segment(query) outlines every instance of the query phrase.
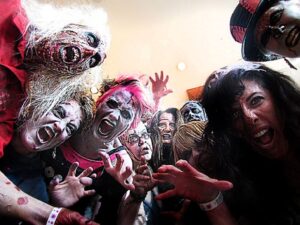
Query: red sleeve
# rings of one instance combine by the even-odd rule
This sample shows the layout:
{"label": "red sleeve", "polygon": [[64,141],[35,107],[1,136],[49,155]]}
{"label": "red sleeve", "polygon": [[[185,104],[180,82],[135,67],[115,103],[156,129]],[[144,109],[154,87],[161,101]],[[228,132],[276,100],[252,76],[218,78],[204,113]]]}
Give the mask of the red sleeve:
{"label": "red sleeve", "polygon": [[13,135],[14,124],[16,120],[21,104],[23,100],[23,94],[19,80],[16,77],[11,71],[7,69],[0,65],[0,157],[3,157],[3,152],[5,148],[11,140]]}

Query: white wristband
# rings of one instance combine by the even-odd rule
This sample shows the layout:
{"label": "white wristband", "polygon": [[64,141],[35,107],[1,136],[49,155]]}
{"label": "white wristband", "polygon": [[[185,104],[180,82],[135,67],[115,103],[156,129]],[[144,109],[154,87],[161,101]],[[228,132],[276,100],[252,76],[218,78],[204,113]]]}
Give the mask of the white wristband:
{"label": "white wristband", "polygon": [[215,199],[211,200],[210,202],[204,203],[198,203],[199,207],[204,211],[209,211],[214,209],[220,205],[223,201],[223,196],[221,192],[219,192]]}
{"label": "white wristband", "polygon": [[54,207],[49,216],[47,221],[46,225],[54,225],[58,215],[62,208],[58,208]]}

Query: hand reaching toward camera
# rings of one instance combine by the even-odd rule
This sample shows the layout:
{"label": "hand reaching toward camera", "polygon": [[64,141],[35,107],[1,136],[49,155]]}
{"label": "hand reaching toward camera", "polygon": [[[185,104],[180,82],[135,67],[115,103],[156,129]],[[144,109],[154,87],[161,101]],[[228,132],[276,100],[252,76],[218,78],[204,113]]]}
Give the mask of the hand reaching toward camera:
{"label": "hand reaching toward camera", "polygon": [[[104,167],[107,173],[109,174],[125,188],[129,190],[133,190],[134,189],[134,185],[132,184],[130,180],[131,179],[130,177],[132,173],[132,166],[131,159],[126,157],[122,157],[120,154],[116,154],[116,164],[113,166],[112,162],[109,156],[106,152],[100,151],[99,150],[99,155],[102,159],[104,163]],[[131,161],[129,163],[128,159],[129,160]]]}
{"label": "hand reaching toward camera", "polygon": [[171,165],[164,165],[159,168],[157,172],[152,176],[160,182],[168,182],[174,185],[174,189],[165,192],[156,196],[157,199],[164,199],[173,196],[181,196],[183,197],[199,203],[205,203],[210,201],[216,197],[220,191],[230,190],[234,186],[231,182],[223,180],[219,180],[211,178],[204,174],[198,171],[190,165],[186,160],[180,160],[176,163],[176,167]]}
{"label": "hand reaching toward camera", "polygon": [[76,171],[80,163],[76,162],[71,165],[66,177],[62,182],[62,178],[58,176],[55,176],[49,185],[49,190],[52,202],[56,206],[65,207],[69,207],[76,203],[80,199],[83,197],[88,196],[95,194],[95,190],[85,190],[85,187],[92,184],[92,178],[96,176],[96,174],[92,174],[93,169],[90,167],[86,169],[80,174],[76,177]]}

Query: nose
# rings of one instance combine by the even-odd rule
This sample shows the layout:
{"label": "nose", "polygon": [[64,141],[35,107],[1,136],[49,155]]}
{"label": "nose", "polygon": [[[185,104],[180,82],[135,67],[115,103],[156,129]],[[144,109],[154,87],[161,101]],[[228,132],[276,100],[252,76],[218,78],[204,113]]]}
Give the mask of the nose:
{"label": "nose", "polygon": [[141,146],[145,143],[145,139],[143,137],[139,137],[139,146]]}
{"label": "nose", "polygon": [[59,122],[55,122],[53,128],[54,126],[54,131],[59,134],[62,133],[65,128],[65,122],[61,121]]}
{"label": "nose", "polygon": [[245,121],[249,124],[254,124],[256,123],[258,119],[257,115],[255,111],[255,109],[250,109],[246,107],[243,107],[243,113]]}
{"label": "nose", "polygon": [[98,54],[98,50],[97,49],[90,46],[86,45],[84,49],[83,50],[82,55],[84,56],[81,58],[88,58],[93,56],[97,54]]}

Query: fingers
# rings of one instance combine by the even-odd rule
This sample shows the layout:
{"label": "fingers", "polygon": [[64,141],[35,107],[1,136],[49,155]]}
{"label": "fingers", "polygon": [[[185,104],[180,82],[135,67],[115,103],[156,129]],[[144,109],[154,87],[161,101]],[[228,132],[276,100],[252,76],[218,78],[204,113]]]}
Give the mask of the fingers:
{"label": "fingers", "polygon": [[186,160],[180,160],[178,161],[177,161],[175,165],[177,166],[175,167],[177,167],[184,172],[187,173],[194,175],[203,175],[201,176],[205,175],[203,174],[190,165]]}
{"label": "fingers", "polygon": [[152,174],[153,178],[154,178],[159,182],[168,182],[173,184],[176,178],[177,177],[173,175],[168,173],[154,173]]}
{"label": "fingers", "polygon": [[88,186],[92,184],[93,180],[89,177],[83,177],[79,178],[80,183],[85,186]]}
{"label": "fingers", "polygon": [[56,176],[55,175],[51,181],[50,181],[49,185],[49,189],[52,190],[53,190],[55,186],[59,184],[62,180],[62,177],[57,175]]}
{"label": "fingers", "polygon": [[149,77],[150,82],[153,84],[155,82],[153,78],[151,77]]}
{"label": "fingers", "polygon": [[170,190],[169,190],[156,196],[155,198],[156,200],[160,200],[168,198],[176,195],[176,193],[174,189]]}
{"label": "fingers", "polygon": [[146,169],[147,171],[148,167],[147,165],[141,165],[143,166],[138,166],[135,171],[137,174],[143,174],[145,171]]}
{"label": "fingers", "polygon": [[93,169],[92,167],[89,167],[83,171],[78,177],[79,178],[83,177],[87,177],[88,176],[92,173]]}
{"label": "fingers", "polygon": [[116,154],[117,162],[116,161],[116,166],[115,167],[117,171],[120,171],[124,163],[124,159],[122,158],[120,154]]}
{"label": "fingers", "polygon": [[104,164],[105,169],[110,168],[112,168],[113,167],[110,159],[108,154],[106,152],[102,151],[98,151],[98,153],[102,160]]}
{"label": "fingers", "polygon": [[96,192],[95,190],[85,190],[84,192],[84,196],[91,196],[97,193]]}
{"label": "fingers", "polygon": [[172,165],[164,165],[160,167],[159,167],[157,171],[159,173],[164,173],[177,174],[183,171],[181,171],[181,170]]}
{"label": "fingers", "polygon": [[233,188],[233,184],[231,182],[224,180],[218,180],[214,182],[214,185],[217,189],[221,191],[225,191]]}
{"label": "fingers", "polygon": [[161,71],[160,75],[160,79],[163,83],[163,79],[164,75],[163,71]]}
{"label": "fingers", "polygon": [[155,73],[155,79],[156,81],[159,80],[159,77],[158,73]]}
{"label": "fingers", "polygon": [[74,164],[73,162],[69,169],[67,176],[75,176],[77,168],[78,168],[79,164],[78,162],[74,162]]}

